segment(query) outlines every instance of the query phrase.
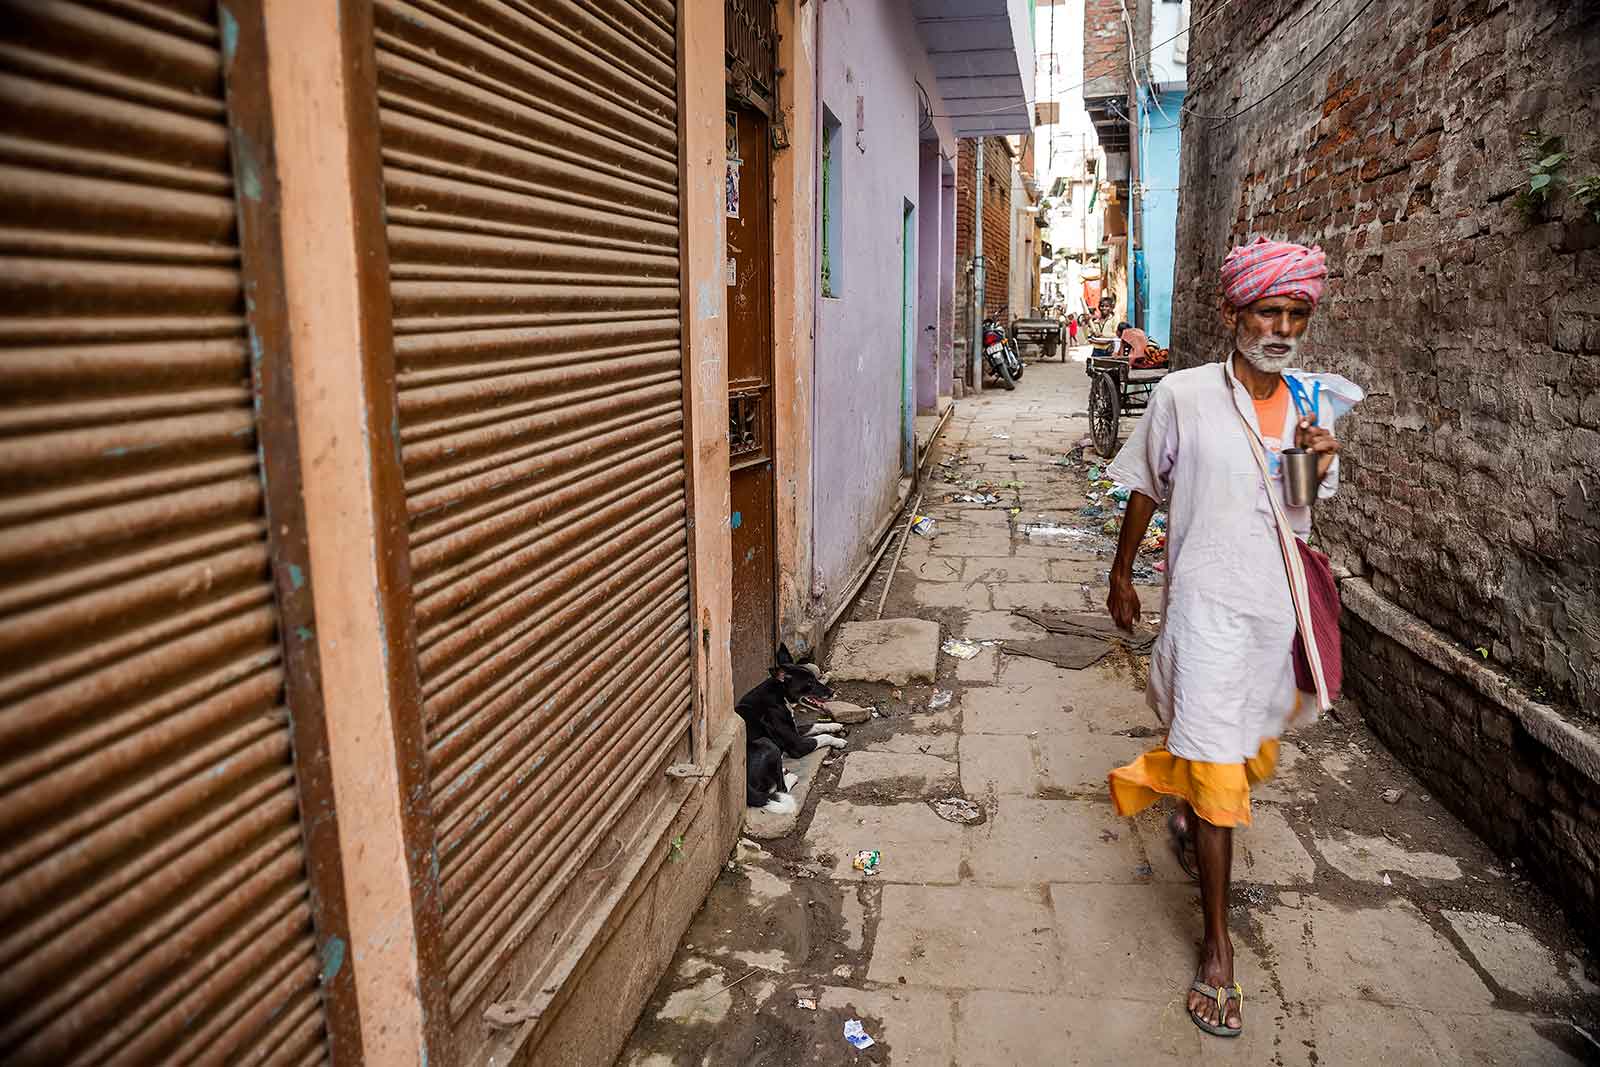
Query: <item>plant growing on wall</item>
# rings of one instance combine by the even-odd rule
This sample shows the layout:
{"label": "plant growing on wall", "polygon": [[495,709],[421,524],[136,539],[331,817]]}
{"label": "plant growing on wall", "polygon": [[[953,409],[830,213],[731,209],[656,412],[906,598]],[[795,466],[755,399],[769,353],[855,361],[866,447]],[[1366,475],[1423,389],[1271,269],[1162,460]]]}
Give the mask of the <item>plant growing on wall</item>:
{"label": "plant growing on wall", "polygon": [[1529,223],[1538,221],[1543,215],[1560,181],[1559,172],[1568,158],[1567,153],[1561,150],[1562,140],[1559,136],[1547,135],[1536,128],[1524,134],[1523,154],[1527,167],[1528,178],[1526,186],[1519,190],[1512,203]]}
{"label": "plant growing on wall", "polygon": [[1573,185],[1573,194],[1583,205],[1588,212],[1592,221],[1600,223],[1600,175],[1592,175]]}

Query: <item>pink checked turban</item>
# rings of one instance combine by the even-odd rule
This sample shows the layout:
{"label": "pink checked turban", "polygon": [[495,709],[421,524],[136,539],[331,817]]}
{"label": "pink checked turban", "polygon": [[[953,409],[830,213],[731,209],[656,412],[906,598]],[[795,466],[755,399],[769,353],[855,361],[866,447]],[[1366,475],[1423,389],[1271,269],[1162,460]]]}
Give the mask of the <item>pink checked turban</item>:
{"label": "pink checked turban", "polygon": [[1308,247],[1288,242],[1271,241],[1258,236],[1252,243],[1234,248],[1225,259],[1221,272],[1223,291],[1228,302],[1236,307],[1243,307],[1268,297],[1283,296],[1309,300],[1314,307],[1322,296],[1327,272],[1324,252],[1318,247]]}

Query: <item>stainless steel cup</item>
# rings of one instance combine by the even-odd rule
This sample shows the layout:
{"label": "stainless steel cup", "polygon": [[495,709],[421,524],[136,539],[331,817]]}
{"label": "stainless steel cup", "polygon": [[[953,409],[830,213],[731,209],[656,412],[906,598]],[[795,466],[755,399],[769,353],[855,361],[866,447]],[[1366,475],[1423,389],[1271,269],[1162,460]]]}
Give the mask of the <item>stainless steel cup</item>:
{"label": "stainless steel cup", "polygon": [[1286,501],[1289,506],[1302,507],[1312,505],[1317,491],[1317,455],[1299,448],[1291,448],[1281,451]]}

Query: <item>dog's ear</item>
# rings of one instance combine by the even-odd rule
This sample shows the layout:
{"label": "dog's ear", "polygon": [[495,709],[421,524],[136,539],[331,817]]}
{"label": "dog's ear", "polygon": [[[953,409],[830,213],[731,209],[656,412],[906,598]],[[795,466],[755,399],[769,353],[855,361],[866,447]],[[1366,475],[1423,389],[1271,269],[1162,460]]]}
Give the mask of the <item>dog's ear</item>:
{"label": "dog's ear", "polygon": [[777,662],[780,667],[792,666],[795,662],[785,643],[780,643],[777,650]]}

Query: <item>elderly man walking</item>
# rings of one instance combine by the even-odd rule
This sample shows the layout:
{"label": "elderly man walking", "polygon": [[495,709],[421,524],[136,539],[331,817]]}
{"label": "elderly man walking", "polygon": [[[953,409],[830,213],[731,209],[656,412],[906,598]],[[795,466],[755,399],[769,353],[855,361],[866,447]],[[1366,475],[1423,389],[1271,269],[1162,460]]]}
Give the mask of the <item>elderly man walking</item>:
{"label": "elderly man walking", "polygon": [[[1201,886],[1205,930],[1200,965],[1187,996],[1195,1024],[1208,1033],[1232,1037],[1242,1032],[1242,988],[1235,982],[1233,949],[1226,924],[1234,827],[1250,823],[1250,785],[1270,776],[1276,765],[1278,738],[1287,725],[1315,718],[1318,697],[1298,691],[1290,651],[1297,628],[1282,540],[1267,493],[1275,494],[1297,536],[1309,534],[1311,508],[1286,506],[1278,453],[1295,445],[1317,455],[1318,496],[1331,496],[1337,486],[1337,442],[1319,410],[1305,410],[1303,380],[1285,377],[1324,288],[1326,272],[1322,250],[1262,239],[1230,252],[1223,268],[1223,323],[1232,333],[1232,349],[1225,361],[1174,372],[1153,391],[1143,417],[1108,471],[1131,491],[1110,579],[1108,609],[1118,625],[1130,630],[1141,612],[1131,567],[1158,503],[1170,507],[1163,625],[1152,654],[1148,698],[1167,731],[1164,745],[1109,773],[1111,795],[1119,813],[1131,816],[1164,795],[1177,798],[1181,807],[1168,821],[1182,864]],[[1255,449],[1260,448],[1272,475],[1264,479]]]}

